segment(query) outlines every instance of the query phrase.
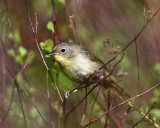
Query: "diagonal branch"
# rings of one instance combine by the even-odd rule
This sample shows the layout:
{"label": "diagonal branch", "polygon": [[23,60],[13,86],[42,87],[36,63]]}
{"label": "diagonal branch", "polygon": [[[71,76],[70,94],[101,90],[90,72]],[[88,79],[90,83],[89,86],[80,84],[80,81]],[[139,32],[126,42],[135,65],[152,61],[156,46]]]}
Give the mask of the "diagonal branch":
{"label": "diagonal branch", "polygon": [[133,43],[138,39],[141,34],[147,26],[152,20],[160,11],[160,9],[158,10],[153,14],[152,18],[149,19],[147,23],[143,26],[139,32],[127,45],[115,56],[101,67],[100,69],[104,68],[105,66],[114,60],[123,52]]}
{"label": "diagonal branch", "polygon": [[105,112],[101,115],[95,119],[90,122],[91,123],[86,124],[83,128],[84,128],[95,122],[105,115],[111,111],[112,111],[125,104],[132,100],[136,99],[142,96],[147,94],[152,91],[156,88],[160,86],[160,83],[158,83],[158,84],[154,86],[146,91],[131,98],[129,98],[129,99],[122,102],[114,107],[113,107]]}
{"label": "diagonal branch", "polygon": [[151,107],[143,117],[143,118],[136,123],[132,128],[135,128],[141,121],[142,123],[142,119],[143,121],[147,115],[153,108],[156,103],[155,101]]}

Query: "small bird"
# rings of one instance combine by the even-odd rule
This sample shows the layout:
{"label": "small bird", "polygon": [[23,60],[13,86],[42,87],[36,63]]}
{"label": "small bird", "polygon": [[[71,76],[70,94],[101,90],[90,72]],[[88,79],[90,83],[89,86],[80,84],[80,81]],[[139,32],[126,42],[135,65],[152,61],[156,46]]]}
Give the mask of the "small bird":
{"label": "small bird", "polygon": [[[86,81],[86,85],[90,85],[100,81],[102,81],[102,85],[104,89],[113,88],[117,93],[126,97],[129,97],[129,94],[122,88],[117,84],[117,81],[115,77],[111,75],[110,76],[107,75],[109,74],[106,68],[102,68],[100,71],[99,69],[105,64],[95,56],[88,51],[84,49],[84,48],[77,44],[69,42],[61,42],[63,43],[59,43],[53,48],[53,52],[52,52],[48,55],[53,55],[55,59],[59,65],[62,71],[70,80],[81,83],[85,81]],[[108,76],[105,80],[101,80],[107,76]],[[89,79],[87,78],[90,77]]]}

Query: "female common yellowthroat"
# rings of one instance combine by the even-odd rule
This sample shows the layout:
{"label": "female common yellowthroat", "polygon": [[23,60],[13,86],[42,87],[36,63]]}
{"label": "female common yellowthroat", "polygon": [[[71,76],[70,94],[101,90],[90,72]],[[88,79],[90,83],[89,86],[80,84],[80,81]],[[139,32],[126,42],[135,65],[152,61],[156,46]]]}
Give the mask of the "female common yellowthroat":
{"label": "female common yellowthroat", "polygon": [[[48,54],[50,55],[53,55],[55,59],[66,76],[73,81],[80,82],[84,82],[87,79],[87,83],[86,81],[86,84],[92,84],[101,80],[101,78],[103,78],[109,74],[105,68],[98,70],[105,64],[87,50],[86,50],[82,47],[80,45],[68,42],[64,42],[57,44],[54,48],[52,53]],[[104,88],[113,88],[119,93],[123,93],[121,92],[125,90],[121,88],[121,87],[117,85],[117,81],[114,76],[111,75],[105,79],[102,83]],[[88,80],[87,78],[90,76],[91,75],[93,76],[89,78]],[[127,93],[123,95],[128,95]],[[94,72],[99,71],[96,73]]]}

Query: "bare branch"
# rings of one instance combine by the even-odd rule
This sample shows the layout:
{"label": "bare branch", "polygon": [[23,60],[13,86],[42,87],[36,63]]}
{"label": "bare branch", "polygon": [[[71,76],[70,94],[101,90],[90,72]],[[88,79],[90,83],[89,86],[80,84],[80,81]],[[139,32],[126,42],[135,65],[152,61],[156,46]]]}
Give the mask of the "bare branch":
{"label": "bare branch", "polygon": [[[89,123],[91,121],[92,113],[96,102],[100,91],[101,90],[101,86],[100,86],[96,95],[94,102],[92,106],[91,111],[89,118]],[[90,128],[90,124],[89,127]]]}
{"label": "bare branch", "polygon": [[135,39],[136,52],[136,58],[137,62],[138,74],[138,82],[139,80],[139,61],[138,50],[137,41]]}
{"label": "bare branch", "polygon": [[[24,119],[24,117],[18,113],[13,109],[9,106],[11,105],[8,105],[0,100],[0,104],[9,110],[10,110],[16,114],[18,116],[23,119]],[[26,119],[25,118],[26,121],[30,121],[32,120]],[[1,123],[2,121],[3,120],[0,121]]]}
{"label": "bare branch", "polygon": [[147,23],[143,26],[139,32],[132,40],[132,41],[129,42],[119,53],[106,63],[102,66],[99,70],[103,68],[108,64],[114,60],[123,52],[134,42],[138,39],[141,34],[147,26],[152,20],[160,11],[160,9],[154,13],[152,17],[152,18],[149,19]]}
{"label": "bare branch", "polygon": [[16,78],[13,72],[13,70],[7,55],[6,53],[6,50],[3,40],[0,38],[1,43],[4,51],[5,51],[4,53],[7,60],[7,64],[9,65],[9,70],[8,68],[9,73],[13,79],[14,81],[14,83],[16,87],[17,91],[20,104],[22,113],[23,115],[25,128],[27,128],[27,126],[25,114],[23,106],[20,92],[19,88],[20,88]]}
{"label": "bare branch", "polygon": [[[52,76],[51,72],[48,67],[45,60],[42,52],[39,46],[37,39],[36,40],[36,44],[39,52],[41,56],[41,58],[50,76],[53,84],[55,83]],[[37,21],[37,17],[35,13],[36,23],[36,33],[35,33],[35,31],[33,27],[29,12],[28,4],[28,0],[26,2],[28,16],[28,19],[30,24],[34,37],[36,37],[34,36],[38,34],[36,34],[37,33],[37,23],[38,25]],[[63,102],[63,100],[59,90],[57,86],[55,85],[57,92],[62,102]]]}
{"label": "bare branch", "polygon": [[[82,100],[73,107],[66,115],[67,116],[81,104],[93,90],[99,85],[107,78],[110,76],[111,76],[111,75],[113,72],[115,68],[121,61],[123,56],[122,56],[118,62],[116,62],[114,66],[113,67],[113,68],[110,73],[101,80],[97,82],[94,86],[95,87],[92,87],[90,91],[86,94],[84,98],[82,98]],[[91,74],[88,78],[87,80],[93,75]],[[89,85],[84,86],[87,87],[91,85]],[[86,80],[85,82],[87,82]]]}
{"label": "bare branch", "polygon": [[130,101],[140,97],[147,94],[156,88],[160,86],[160,83],[158,83],[158,84],[154,86],[146,91],[133,97],[128,99],[129,100],[126,100],[119,104],[114,107],[113,107],[105,112],[101,115],[95,119],[90,122],[91,123],[86,124],[83,128],[84,128],[91,124],[95,122],[105,115],[111,111],[112,111],[121,106],[129,102]]}
{"label": "bare branch", "polygon": [[[87,99],[86,97],[84,110],[82,118],[80,125],[80,128],[81,128],[84,121],[86,115],[87,105]],[[86,89],[85,96],[87,93],[87,86]]]}
{"label": "bare branch", "polygon": [[75,36],[77,41],[80,46],[82,45],[79,38],[77,31],[76,24],[74,19],[74,15],[68,17],[71,19],[72,19],[73,24],[75,33]]}
{"label": "bare branch", "polygon": [[55,5],[54,0],[51,0],[53,12],[53,18],[54,30],[53,34],[54,36],[54,45],[58,44],[57,37],[57,32],[56,19],[55,9]]}
{"label": "bare branch", "polygon": [[149,109],[142,119],[137,122],[132,128],[135,128],[138,124],[144,120],[147,115],[153,108],[156,103],[157,102],[154,102],[150,109]]}

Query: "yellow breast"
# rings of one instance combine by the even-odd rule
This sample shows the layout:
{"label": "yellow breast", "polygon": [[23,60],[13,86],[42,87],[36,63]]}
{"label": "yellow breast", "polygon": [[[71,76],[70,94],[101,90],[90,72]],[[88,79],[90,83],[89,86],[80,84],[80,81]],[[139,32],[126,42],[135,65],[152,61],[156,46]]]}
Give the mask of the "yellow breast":
{"label": "yellow breast", "polygon": [[66,67],[70,66],[72,62],[71,61],[66,59],[63,57],[59,55],[55,55],[55,57],[54,55],[55,59],[59,64],[65,68]]}

